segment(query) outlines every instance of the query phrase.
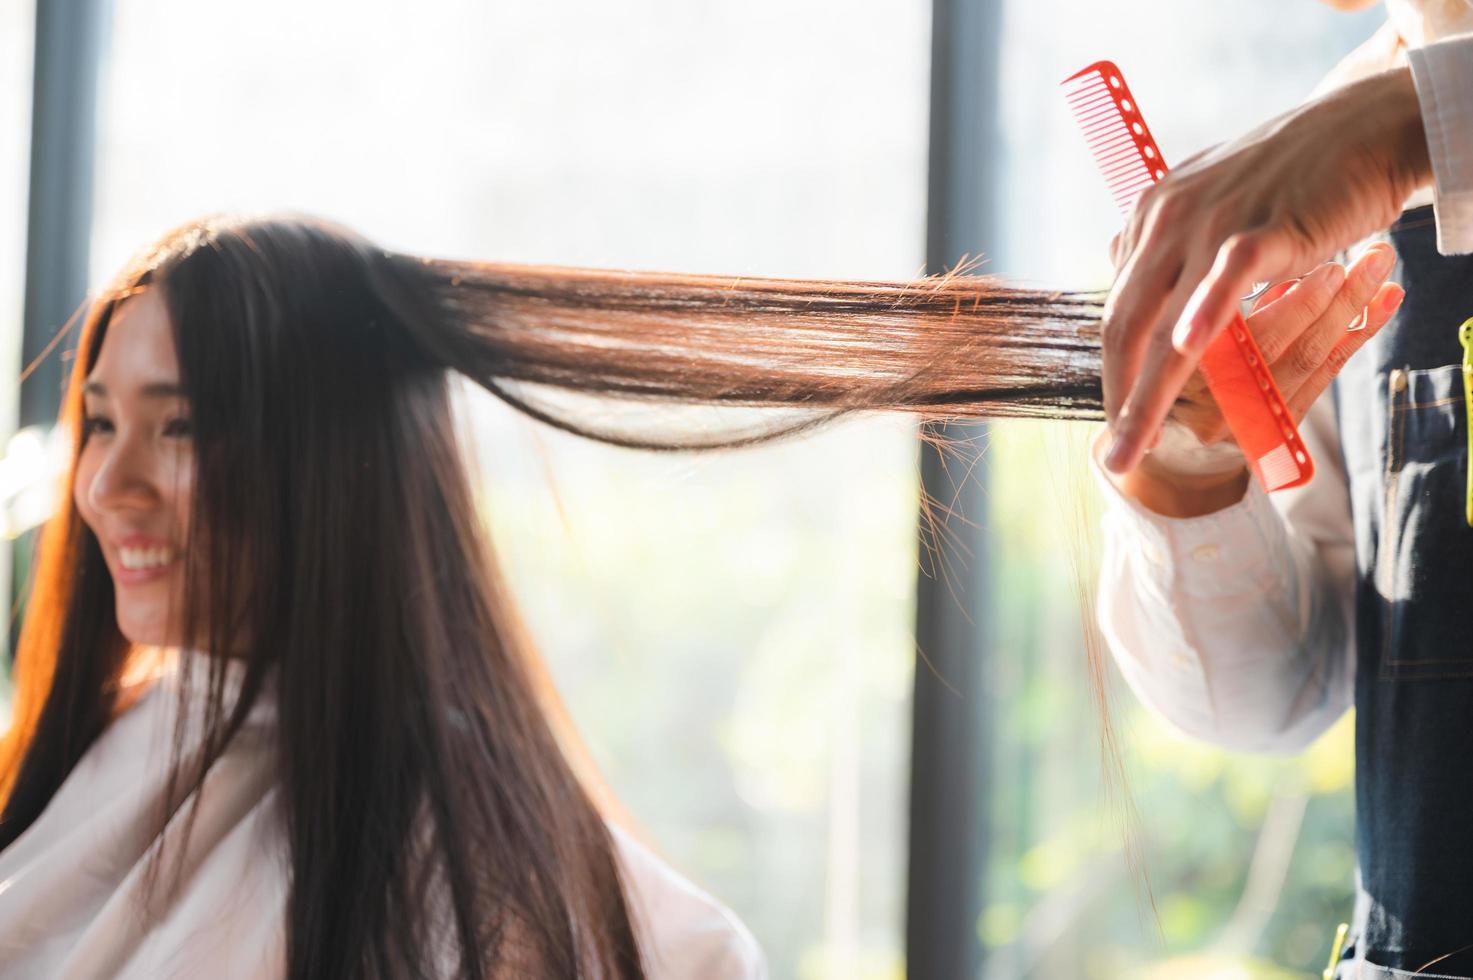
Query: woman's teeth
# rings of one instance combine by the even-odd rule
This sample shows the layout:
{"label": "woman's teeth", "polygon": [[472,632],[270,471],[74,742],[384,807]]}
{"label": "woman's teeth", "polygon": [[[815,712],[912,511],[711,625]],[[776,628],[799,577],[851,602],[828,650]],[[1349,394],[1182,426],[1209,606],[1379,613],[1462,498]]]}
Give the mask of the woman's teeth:
{"label": "woman's teeth", "polygon": [[120,548],[120,555],[121,564],[124,569],[133,570],[147,569],[166,565],[173,561],[174,555],[172,548],[162,547],[145,549],[127,548]]}

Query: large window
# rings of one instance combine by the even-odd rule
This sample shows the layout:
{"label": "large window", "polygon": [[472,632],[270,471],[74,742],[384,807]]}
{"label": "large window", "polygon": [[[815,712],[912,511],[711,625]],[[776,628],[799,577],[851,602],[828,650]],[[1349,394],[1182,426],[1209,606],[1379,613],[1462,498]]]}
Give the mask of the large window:
{"label": "large window", "polygon": [[[0,4],[0,377],[15,378],[19,374],[25,283],[27,171],[30,142],[34,5],[26,0]],[[12,396],[0,400],[0,512],[0,596],[11,596],[11,559],[16,522],[14,511],[21,485],[30,481],[20,463],[26,454],[6,452],[15,433],[19,404],[14,384],[5,388]],[[0,719],[8,716],[10,703],[8,657],[0,668]],[[0,638],[0,648],[10,648],[9,627]]]}
{"label": "large window", "polygon": [[[14,377],[18,374],[25,274],[27,170],[30,141],[32,78],[32,47],[34,9],[32,3],[15,0],[0,5],[0,205],[0,377]],[[17,402],[12,397],[0,401],[0,446],[12,434],[16,421]]]}
{"label": "large window", "polygon": [[[397,249],[464,258],[756,275],[907,279],[923,268],[930,5],[922,1],[712,0],[491,4],[478,0],[261,0],[248,6],[165,0],[113,4],[98,123],[93,282],[172,224],[209,211],[299,209],[340,220]],[[485,518],[527,620],[590,751],[636,832],[751,925],[779,979],[899,978],[902,974],[906,822],[916,567],[916,432],[904,419],[870,419],[762,451],[656,456],[595,446],[531,424],[470,389],[461,401],[475,438]],[[1116,687],[1114,704],[1145,847],[1144,880],[1124,860],[1119,815],[1102,781],[1078,623],[1076,569],[1093,567],[1099,501],[1082,466],[1088,426],[1006,422],[991,427],[988,500],[998,638],[992,675],[989,857],[980,922],[989,977],[1298,976],[1322,966],[1335,924],[1347,915],[1353,865],[1350,728],[1344,721],[1298,760],[1274,761],[1230,755],[1181,740]],[[1305,96],[1320,75],[1376,26],[1377,14],[1340,15],[1308,0],[996,0],[1003,5],[1000,232],[989,269],[1023,281],[1083,289],[1109,285],[1106,244],[1120,222],[1059,97],[1058,81],[1087,62],[1110,56],[1125,70],[1169,162],[1237,133]],[[0,121],[0,288],[0,347],[15,348],[23,265],[25,133],[32,4],[0,3]]]}

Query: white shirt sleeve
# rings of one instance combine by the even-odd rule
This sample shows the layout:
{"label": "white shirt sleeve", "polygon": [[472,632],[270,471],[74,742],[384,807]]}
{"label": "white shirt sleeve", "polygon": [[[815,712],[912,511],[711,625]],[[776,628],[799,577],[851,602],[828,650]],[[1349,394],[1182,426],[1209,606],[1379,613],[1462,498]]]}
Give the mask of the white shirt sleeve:
{"label": "white shirt sleeve", "polygon": [[1097,613],[1104,637],[1127,682],[1146,705],[1183,732],[1235,750],[1286,753],[1300,750],[1333,723],[1353,702],[1354,539],[1333,403],[1328,391],[1307,414],[1300,431],[1316,463],[1316,474],[1307,485],[1268,496],[1255,480],[1241,502],[1210,515],[1187,519],[1163,517],[1122,494],[1101,464],[1104,430],[1093,448],[1094,470],[1107,501]]}
{"label": "white shirt sleeve", "polygon": [[1407,51],[1423,117],[1434,178],[1434,203],[1440,252],[1445,255],[1473,253],[1473,34],[1462,34]]}

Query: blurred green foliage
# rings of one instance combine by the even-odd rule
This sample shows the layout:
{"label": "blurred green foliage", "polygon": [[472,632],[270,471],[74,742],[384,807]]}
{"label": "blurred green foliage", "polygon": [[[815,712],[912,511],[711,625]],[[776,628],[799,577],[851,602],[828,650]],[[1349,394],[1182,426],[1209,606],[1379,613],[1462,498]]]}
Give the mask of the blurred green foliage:
{"label": "blurred green foliage", "polygon": [[[985,881],[989,903],[977,927],[988,948],[989,977],[1315,977],[1323,969],[1336,924],[1349,916],[1353,881],[1353,719],[1347,715],[1298,758],[1267,758],[1225,752],[1179,735],[1138,703],[1111,667],[1106,673],[1113,721],[1121,736],[1128,793],[1135,807],[1130,829],[1141,841],[1144,867],[1134,871],[1123,856],[1127,812],[1102,775],[1099,716],[1090,700],[1074,569],[1097,570],[1100,497],[1086,470],[1090,426],[1010,421],[993,427],[991,521],[996,543],[998,656],[991,677],[994,687],[992,854]],[[1257,891],[1249,888],[1250,867],[1256,869]]]}

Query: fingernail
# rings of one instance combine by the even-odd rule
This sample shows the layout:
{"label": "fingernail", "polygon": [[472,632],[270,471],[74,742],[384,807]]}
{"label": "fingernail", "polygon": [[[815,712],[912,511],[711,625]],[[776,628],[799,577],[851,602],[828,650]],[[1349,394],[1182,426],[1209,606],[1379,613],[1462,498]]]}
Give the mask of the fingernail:
{"label": "fingernail", "polygon": [[1343,266],[1335,262],[1328,262],[1319,268],[1314,274],[1315,279],[1331,288],[1338,288],[1344,279],[1345,271]]}
{"label": "fingernail", "polygon": [[1106,469],[1116,473],[1121,473],[1126,457],[1126,444],[1122,437],[1117,436],[1114,440],[1109,451],[1106,456],[1104,462]]}
{"label": "fingernail", "polygon": [[1377,300],[1377,311],[1383,315],[1390,315],[1400,306],[1405,297],[1405,289],[1398,283],[1388,283],[1383,289]]}
{"label": "fingernail", "polygon": [[1389,247],[1378,247],[1369,250],[1371,256],[1367,261],[1366,269],[1369,276],[1376,279],[1383,279],[1390,274],[1396,258],[1395,252]]}
{"label": "fingernail", "polygon": [[1364,329],[1368,326],[1370,317],[1370,307],[1365,307],[1351,322],[1346,328],[1346,332],[1357,332]]}

